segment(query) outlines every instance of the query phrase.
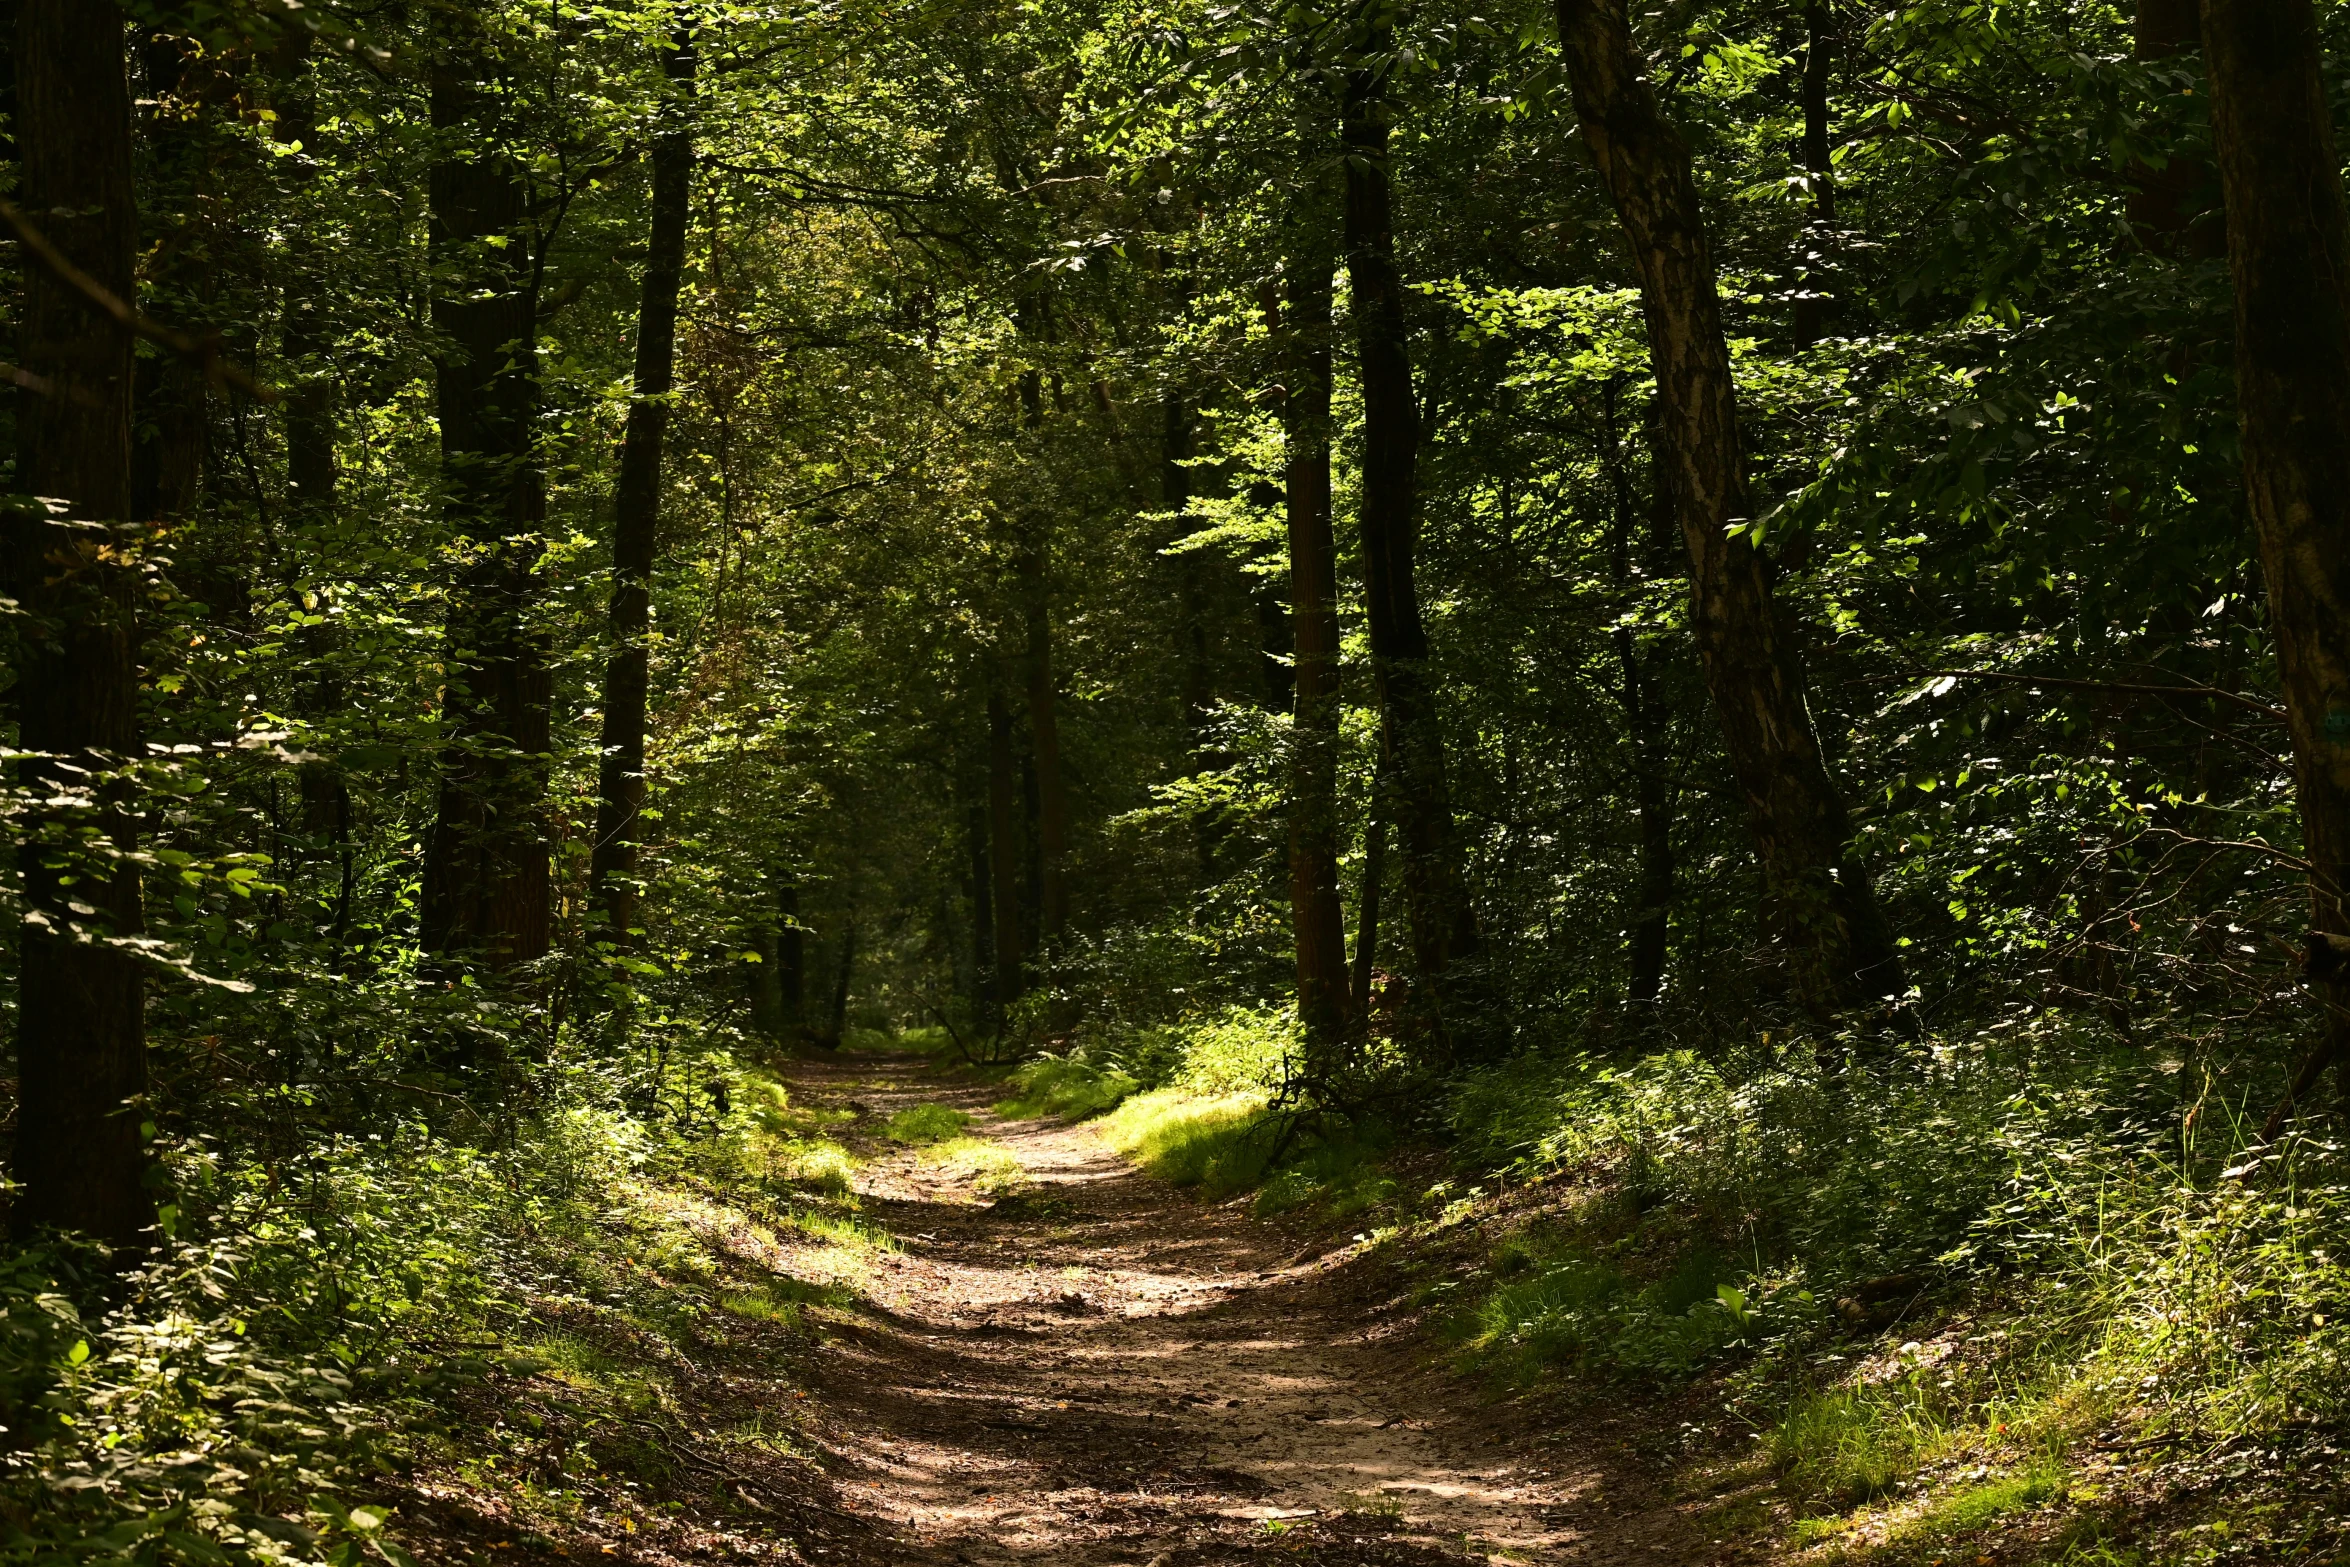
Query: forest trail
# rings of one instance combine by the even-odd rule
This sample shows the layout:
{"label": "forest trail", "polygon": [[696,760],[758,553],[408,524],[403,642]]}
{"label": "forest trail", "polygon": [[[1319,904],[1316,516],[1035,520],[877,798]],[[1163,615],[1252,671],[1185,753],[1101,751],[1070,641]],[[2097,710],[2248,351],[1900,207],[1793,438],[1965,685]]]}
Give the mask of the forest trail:
{"label": "forest trail", "polygon": [[1021,1162],[1025,1186],[991,1203],[967,1171],[906,1151],[877,1158],[858,1177],[866,1215],[896,1236],[901,1249],[873,1254],[860,1312],[827,1320],[828,1346],[808,1375],[837,1501],[868,1525],[861,1548],[902,1562],[1163,1567],[1272,1559],[1333,1564],[1700,1561],[1708,1554],[1690,1521],[1655,1493],[1662,1470],[1609,1431],[1643,1424],[1603,1410],[1583,1430],[1538,1430],[1529,1411],[1493,1404],[1452,1373],[1416,1330],[1404,1284],[1382,1260],[1248,1217],[1245,1203],[1211,1207],[1124,1164],[1087,1127],[993,1119],[990,1087],[958,1083],[921,1058],[863,1056],[796,1063],[787,1073],[796,1100],[884,1117],[927,1102],[966,1110],[978,1132]]}

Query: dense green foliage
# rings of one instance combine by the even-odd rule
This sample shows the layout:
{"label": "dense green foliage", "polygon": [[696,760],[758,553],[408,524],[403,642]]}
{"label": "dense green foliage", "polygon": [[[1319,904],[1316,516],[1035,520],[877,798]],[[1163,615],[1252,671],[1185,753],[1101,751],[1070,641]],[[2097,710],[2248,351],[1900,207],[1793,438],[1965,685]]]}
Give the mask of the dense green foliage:
{"label": "dense green foliage", "polygon": [[[494,138],[525,189],[544,481],[525,616],[549,678],[546,955],[505,968],[430,949],[420,923],[441,781],[461,753],[445,632],[483,550],[443,501],[431,174],[456,137],[435,122],[426,9],[143,4],[126,8],[139,130],[141,308],[292,395],[267,404],[143,345],[135,455],[151,1161],[160,1232],[143,1258],[28,1239],[0,1263],[0,1562],[51,1561],[75,1542],[141,1562],[404,1558],[363,1503],[466,1348],[514,1330],[514,1279],[586,1245],[627,1172],[661,1162],[763,1194],[775,1222],[846,1223],[849,1161],[747,1064],[795,1048],[921,1033],[943,1057],[1006,1069],[1009,1117],[1105,1115],[1105,1136],[1149,1168],[1433,1249],[1474,1210],[1500,1237],[1471,1263],[1433,1270],[1465,1361],[1513,1386],[1615,1375],[1731,1377],[1791,1488],[1844,1509],[1989,1430],[2015,1462],[1924,1529],[1965,1530],[2058,1494],[2068,1444],[2116,1430],[2208,1446],[2344,1419],[2344,1169],[2318,1133],[2245,1152],[2318,1023],[2275,649],[2237,470],[2227,282],[2198,55],[2138,58],[2130,17],[2077,2],[1789,9],[1696,4],[1635,19],[1670,114],[1695,149],[1753,470],[1750,518],[1809,668],[1808,703],[1909,965],[1889,1016],[1827,1017],[1798,994],[1690,635],[1636,276],[1568,107],[1550,12],[1053,0],[1023,7],[679,1],[476,10]],[[1354,519],[1363,451],[1345,271],[1333,331],[1341,625],[1340,890],[1385,896],[1372,1006],[1331,1075],[1297,1050],[1288,822],[1284,370],[1266,303],[1302,255],[1338,253],[1334,129],[1348,70],[1384,70],[1399,261],[1423,423],[1416,556],[1467,881],[1485,942],[1456,1050],[1423,1050],[1409,1002],[1403,866],[1370,848],[1385,805]],[[689,37],[694,193],[647,639],[653,672],[640,931],[600,926],[590,888],[614,489],[630,396],[649,149],[680,100],[662,50]],[[1627,1001],[1642,766],[1625,671],[1648,685],[1673,866],[1660,995]],[[2010,1325],[1856,1383],[1843,1354],[1950,1309]],[[1799,91],[1807,48],[1831,50],[1832,219],[1817,216]],[[298,493],[295,409],[326,407],[335,487]],[[2151,237],[2129,201],[2150,170],[2179,168],[2178,224]],[[964,1115],[925,1105],[888,1134],[958,1159]],[[1396,1146],[1443,1147],[1450,1174],[1395,1178]],[[1065,788],[1067,853],[1049,865],[1050,791]],[[1820,334],[1798,331],[1799,295],[1832,296]]]}

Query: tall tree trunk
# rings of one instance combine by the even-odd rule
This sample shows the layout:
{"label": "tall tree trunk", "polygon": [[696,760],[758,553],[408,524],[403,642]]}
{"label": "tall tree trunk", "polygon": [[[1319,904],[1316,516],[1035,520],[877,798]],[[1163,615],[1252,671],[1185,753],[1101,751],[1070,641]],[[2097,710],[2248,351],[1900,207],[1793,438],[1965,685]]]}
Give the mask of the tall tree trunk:
{"label": "tall tree trunk", "polygon": [[1848,815],[1826,769],[1805,703],[1803,671],[1796,639],[1773,595],[1768,564],[1733,527],[1746,518],[1747,495],[1731,374],[1711,253],[1685,144],[1665,119],[1631,40],[1622,0],[1559,0],[1560,30],[1566,67],[1587,145],[1623,224],[1640,271],[1651,353],[1662,403],[1666,466],[1692,568],[1692,622],[1703,666],[1723,724],[1725,748],[1747,808],[1765,885],[1788,930],[1800,990],[1817,1009],[1830,1010],[1897,994],[1904,986],[1897,952],[1872,884],[1848,849]]}
{"label": "tall tree trunk", "polygon": [[1308,1062],[1325,1068],[1340,1058],[1350,1031],[1343,908],[1338,877],[1338,749],[1340,713],[1340,645],[1330,465],[1331,261],[1314,242],[1323,214],[1313,211],[1300,226],[1304,239],[1288,260],[1286,323],[1279,320],[1279,301],[1267,299],[1268,324],[1281,351],[1281,405],[1286,451],[1284,480],[1289,562],[1295,700],[1289,783],[1289,875],[1299,1010]]}
{"label": "tall tree trunk", "polygon": [[[138,754],[137,575],[112,549],[131,518],[132,338],[20,246],[24,261],[19,367],[47,385],[17,394],[18,489],[64,502],[60,517],[11,508],[4,526],[7,590],[19,604],[15,693],[23,788],[40,806],[24,815],[17,858],[27,907],[19,931],[18,1090],[12,1219],[19,1233],[50,1225],[87,1232],[128,1250],[141,1247],[155,1216],[139,1125],[148,1080],[139,961],[105,940],[139,933],[142,911],[135,850],[133,803],[115,773]],[[20,203],[27,216],[79,269],[125,302],[134,299],[135,206],[123,15],[98,0],[19,0],[14,50]]]}
{"label": "tall tree trunk", "polygon": [[596,837],[591,858],[591,900],[611,941],[625,951],[637,922],[637,857],[646,787],[644,772],[649,682],[650,593],[659,519],[663,445],[674,383],[676,321],[685,257],[693,168],[691,108],[696,57],[689,38],[680,38],[663,56],[671,97],[664,109],[668,121],[654,141],[648,257],[641,287],[633,382],[616,486],[609,655],[604,680]]}
{"label": "tall tree trunk", "polygon": [[446,518],[460,555],[448,611],[444,698],[447,737],[437,814],[424,865],[421,925],[427,951],[477,959],[494,969],[532,961],[546,953],[550,939],[549,852],[545,806],[549,769],[551,679],[547,652],[529,621],[535,567],[543,550],[544,490],[534,438],[539,402],[531,225],[520,168],[503,148],[483,20],[469,12],[448,11],[432,65],[431,122],[453,151],[429,173],[433,251],[445,283],[433,302],[434,324],[445,345],[436,373]]}
{"label": "tall tree trunk", "polygon": [[1017,770],[1011,713],[990,669],[988,702],[988,811],[992,881],[994,995],[998,1008],[1008,1008],[1024,990],[1020,876],[1022,856],[1017,848]]}
{"label": "tall tree trunk", "polygon": [[1798,347],[1810,347],[1824,336],[1833,303],[1830,248],[1835,209],[1829,106],[1833,18],[1826,0],[1808,0],[1805,9],[1806,44],[1802,70],[1801,93],[1804,116],[1802,163],[1805,173],[1809,213],[1803,238],[1793,325]]}
{"label": "tall tree trunk", "polygon": [[[2270,619],[2290,730],[2316,932],[2350,936],[2344,893],[2350,882],[2350,292],[2350,227],[2326,95],[2317,18],[2308,0],[2204,0],[2201,17],[2234,293],[2235,357],[2245,485],[2269,597]],[[2314,965],[2327,1009],[2326,1035],[2295,1086],[2304,1092],[2327,1063],[2344,1061],[2350,1041],[2350,977],[2341,964]]]}
{"label": "tall tree trunk", "polygon": [[1359,353],[1364,439],[1361,479],[1360,526],[1367,625],[1381,719],[1381,741],[1402,841],[1405,902],[1411,923],[1414,1023],[1439,1059],[1454,1047],[1445,1005],[1453,965],[1476,954],[1480,937],[1463,878],[1460,846],[1451,810],[1443,734],[1428,673],[1429,646],[1415,583],[1419,417],[1409,355],[1402,282],[1394,255],[1384,82],[1393,41],[1378,29],[1349,77],[1341,135],[1345,157],[1345,238]]}
{"label": "tall tree trunk", "polygon": [[[1671,838],[1672,818],[1665,768],[1664,707],[1652,687],[1632,628],[1619,624],[1613,636],[1621,673],[1627,737],[1634,770],[1639,876],[1627,954],[1627,996],[1636,1004],[1654,1003],[1660,993],[1668,948],[1668,919],[1675,878]],[[1619,594],[1628,594],[1634,584],[1634,538],[1639,510],[1619,423],[1621,384],[1612,381],[1604,391],[1599,432],[1602,458],[1609,479],[1613,509],[1610,560],[1611,580]],[[1663,463],[1655,463],[1661,481]]]}
{"label": "tall tree trunk", "polygon": [[1062,935],[1068,913],[1066,873],[1068,805],[1058,737],[1048,582],[1044,546],[1041,540],[1022,554],[1020,569],[1025,604],[1027,709],[1038,796],[1036,845],[1039,862],[1038,951],[1049,957]]}

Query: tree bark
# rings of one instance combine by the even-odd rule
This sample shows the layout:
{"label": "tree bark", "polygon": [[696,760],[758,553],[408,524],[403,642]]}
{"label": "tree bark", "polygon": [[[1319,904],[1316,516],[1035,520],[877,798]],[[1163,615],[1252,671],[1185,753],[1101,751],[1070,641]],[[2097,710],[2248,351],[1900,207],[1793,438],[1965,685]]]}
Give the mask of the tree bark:
{"label": "tree bark", "polygon": [[[2321,68],[2320,32],[2309,0],[2204,0],[2201,18],[2234,294],[2235,360],[2245,485],[2269,598],[2270,620],[2290,729],[2315,931],[2350,935],[2343,894],[2350,881],[2350,294],[2350,227]],[[2350,987],[2339,965],[2317,983],[2328,1010],[2321,1057],[2340,1064],[2350,1049]]]}
{"label": "tree bark", "polygon": [[1367,625],[1381,719],[1381,738],[1402,844],[1405,901],[1411,924],[1413,979],[1411,1011],[1431,1055],[1442,1058],[1454,1048],[1445,1005],[1454,964],[1474,956],[1481,943],[1462,873],[1461,849],[1451,811],[1444,741],[1428,672],[1429,646],[1415,583],[1419,417],[1409,355],[1402,282],[1394,254],[1384,81],[1391,41],[1383,30],[1374,30],[1349,78],[1341,134],[1345,158],[1345,239],[1358,343],[1363,420],[1360,526]]}
{"label": "tree bark", "polygon": [[544,490],[534,435],[539,403],[531,224],[520,169],[502,144],[483,22],[469,13],[450,11],[432,63],[432,125],[453,150],[429,175],[435,267],[447,280],[433,302],[434,324],[445,345],[436,373],[446,518],[459,558],[447,613],[444,697],[446,742],[437,812],[424,867],[420,933],[427,951],[502,969],[543,957],[550,941],[549,852],[545,807],[549,770],[551,680],[548,653],[529,621],[535,567],[543,550]]}
{"label": "tree bark", "polygon": [[[139,1123],[148,1077],[139,961],[107,940],[138,935],[143,925],[132,799],[117,772],[140,753],[136,573],[112,547],[131,542],[132,337],[26,253],[18,364],[47,387],[17,394],[18,489],[51,499],[53,514],[10,509],[5,524],[6,589],[18,601],[15,705],[27,797],[17,856],[26,906],[19,933],[18,1098],[13,1223],[20,1235],[46,1225],[87,1232],[130,1252],[142,1248],[156,1217]],[[132,134],[122,13],[97,0],[20,0],[14,39],[20,203],[28,218],[81,270],[124,301],[136,298]]]}
{"label": "tree bark", "polygon": [[1814,1008],[1825,1012],[1898,994],[1904,986],[1898,954],[1872,884],[1849,850],[1848,813],[1827,772],[1808,712],[1798,643],[1773,596],[1768,564],[1734,527],[1746,520],[1747,500],[1733,385],[1712,258],[1685,143],[1665,119],[1633,45],[1621,0],[1559,0],[1559,22],[1565,63],[1586,142],[1638,263],[1653,364],[1663,407],[1666,467],[1692,569],[1692,628],[1724,731],[1725,749],[1747,809],[1766,888],[1788,933],[1799,989]]}
{"label": "tree bark", "polygon": [[693,169],[691,108],[696,58],[690,39],[681,36],[663,57],[671,99],[664,106],[667,122],[653,143],[649,252],[641,288],[633,384],[616,485],[609,654],[604,678],[596,837],[591,857],[591,903],[615,947],[627,951],[638,920],[637,860],[646,790],[645,757],[650,671],[650,597],[660,511],[663,447],[674,383],[676,320],[685,258]]}
{"label": "tree bark", "polygon": [[1316,213],[1303,226],[1307,238],[1288,259],[1287,322],[1280,320],[1278,300],[1267,301],[1268,324],[1280,352],[1284,384],[1279,392],[1286,448],[1284,482],[1289,558],[1294,689],[1289,785],[1288,858],[1299,1011],[1308,1063],[1323,1068],[1339,1060],[1349,1036],[1349,997],[1343,910],[1338,877],[1338,751],[1340,712],[1340,646],[1330,465],[1331,262],[1313,242]]}

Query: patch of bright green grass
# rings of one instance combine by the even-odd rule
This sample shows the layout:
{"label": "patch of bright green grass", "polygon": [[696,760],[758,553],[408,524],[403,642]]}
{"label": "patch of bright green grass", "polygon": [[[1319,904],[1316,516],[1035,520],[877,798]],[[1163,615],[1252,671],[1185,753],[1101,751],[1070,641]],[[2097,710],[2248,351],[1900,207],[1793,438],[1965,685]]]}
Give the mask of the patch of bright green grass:
{"label": "patch of bright green grass", "polygon": [[1116,1069],[1105,1070],[1078,1059],[1047,1056],[1016,1069],[1009,1079],[1016,1092],[993,1107],[997,1115],[1015,1119],[1056,1118],[1073,1122],[1111,1110],[1142,1089],[1141,1082]]}
{"label": "patch of bright green grass", "polygon": [[963,1133],[971,1118],[967,1113],[942,1104],[926,1103],[900,1111],[891,1117],[885,1128],[886,1135],[895,1141],[917,1146],[940,1142]]}
{"label": "patch of bright green grass", "polygon": [[900,1243],[887,1230],[846,1215],[799,1212],[787,1216],[784,1221],[787,1226],[809,1236],[852,1251],[897,1251]]}
{"label": "patch of bright green grass", "polygon": [[1897,1388],[1841,1388],[1799,1400],[1771,1433],[1768,1446],[1773,1463],[1794,1491],[1829,1498],[1848,1508],[1885,1494],[1915,1468],[1925,1447],[1943,1435],[1943,1428],[1925,1405]]}
{"label": "patch of bright green grass", "polygon": [[1017,1156],[997,1142],[974,1136],[960,1136],[925,1147],[919,1156],[921,1163],[948,1168],[955,1174],[968,1179],[977,1194],[992,1197],[1009,1195],[1024,1189],[1028,1183],[1026,1171]]}
{"label": "patch of bright green grass", "polygon": [[1272,1150],[1263,1098],[1245,1093],[1205,1098],[1174,1088],[1131,1097],[1099,1122],[1104,1139],[1114,1150],[1172,1184],[1202,1186],[1215,1195],[1246,1189],[1262,1180]]}
{"label": "patch of bright green grass", "polygon": [[720,1308],[735,1315],[797,1328],[803,1322],[806,1309],[811,1306],[845,1309],[855,1303],[854,1293],[836,1284],[811,1283],[785,1275],[776,1275],[755,1289],[730,1292],[719,1299]]}
{"label": "patch of bright green grass", "polygon": [[826,1139],[794,1139],[775,1143],[765,1151],[769,1178],[835,1198],[850,1195],[860,1161],[843,1146]]}
{"label": "patch of bright green grass", "polygon": [[1938,1500],[1920,1524],[1937,1532],[1967,1532],[1979,1529],[2000,1516],[2055,1499],[2064,1493],[2063,1475],[2043,1469],[1990,1481]]}

